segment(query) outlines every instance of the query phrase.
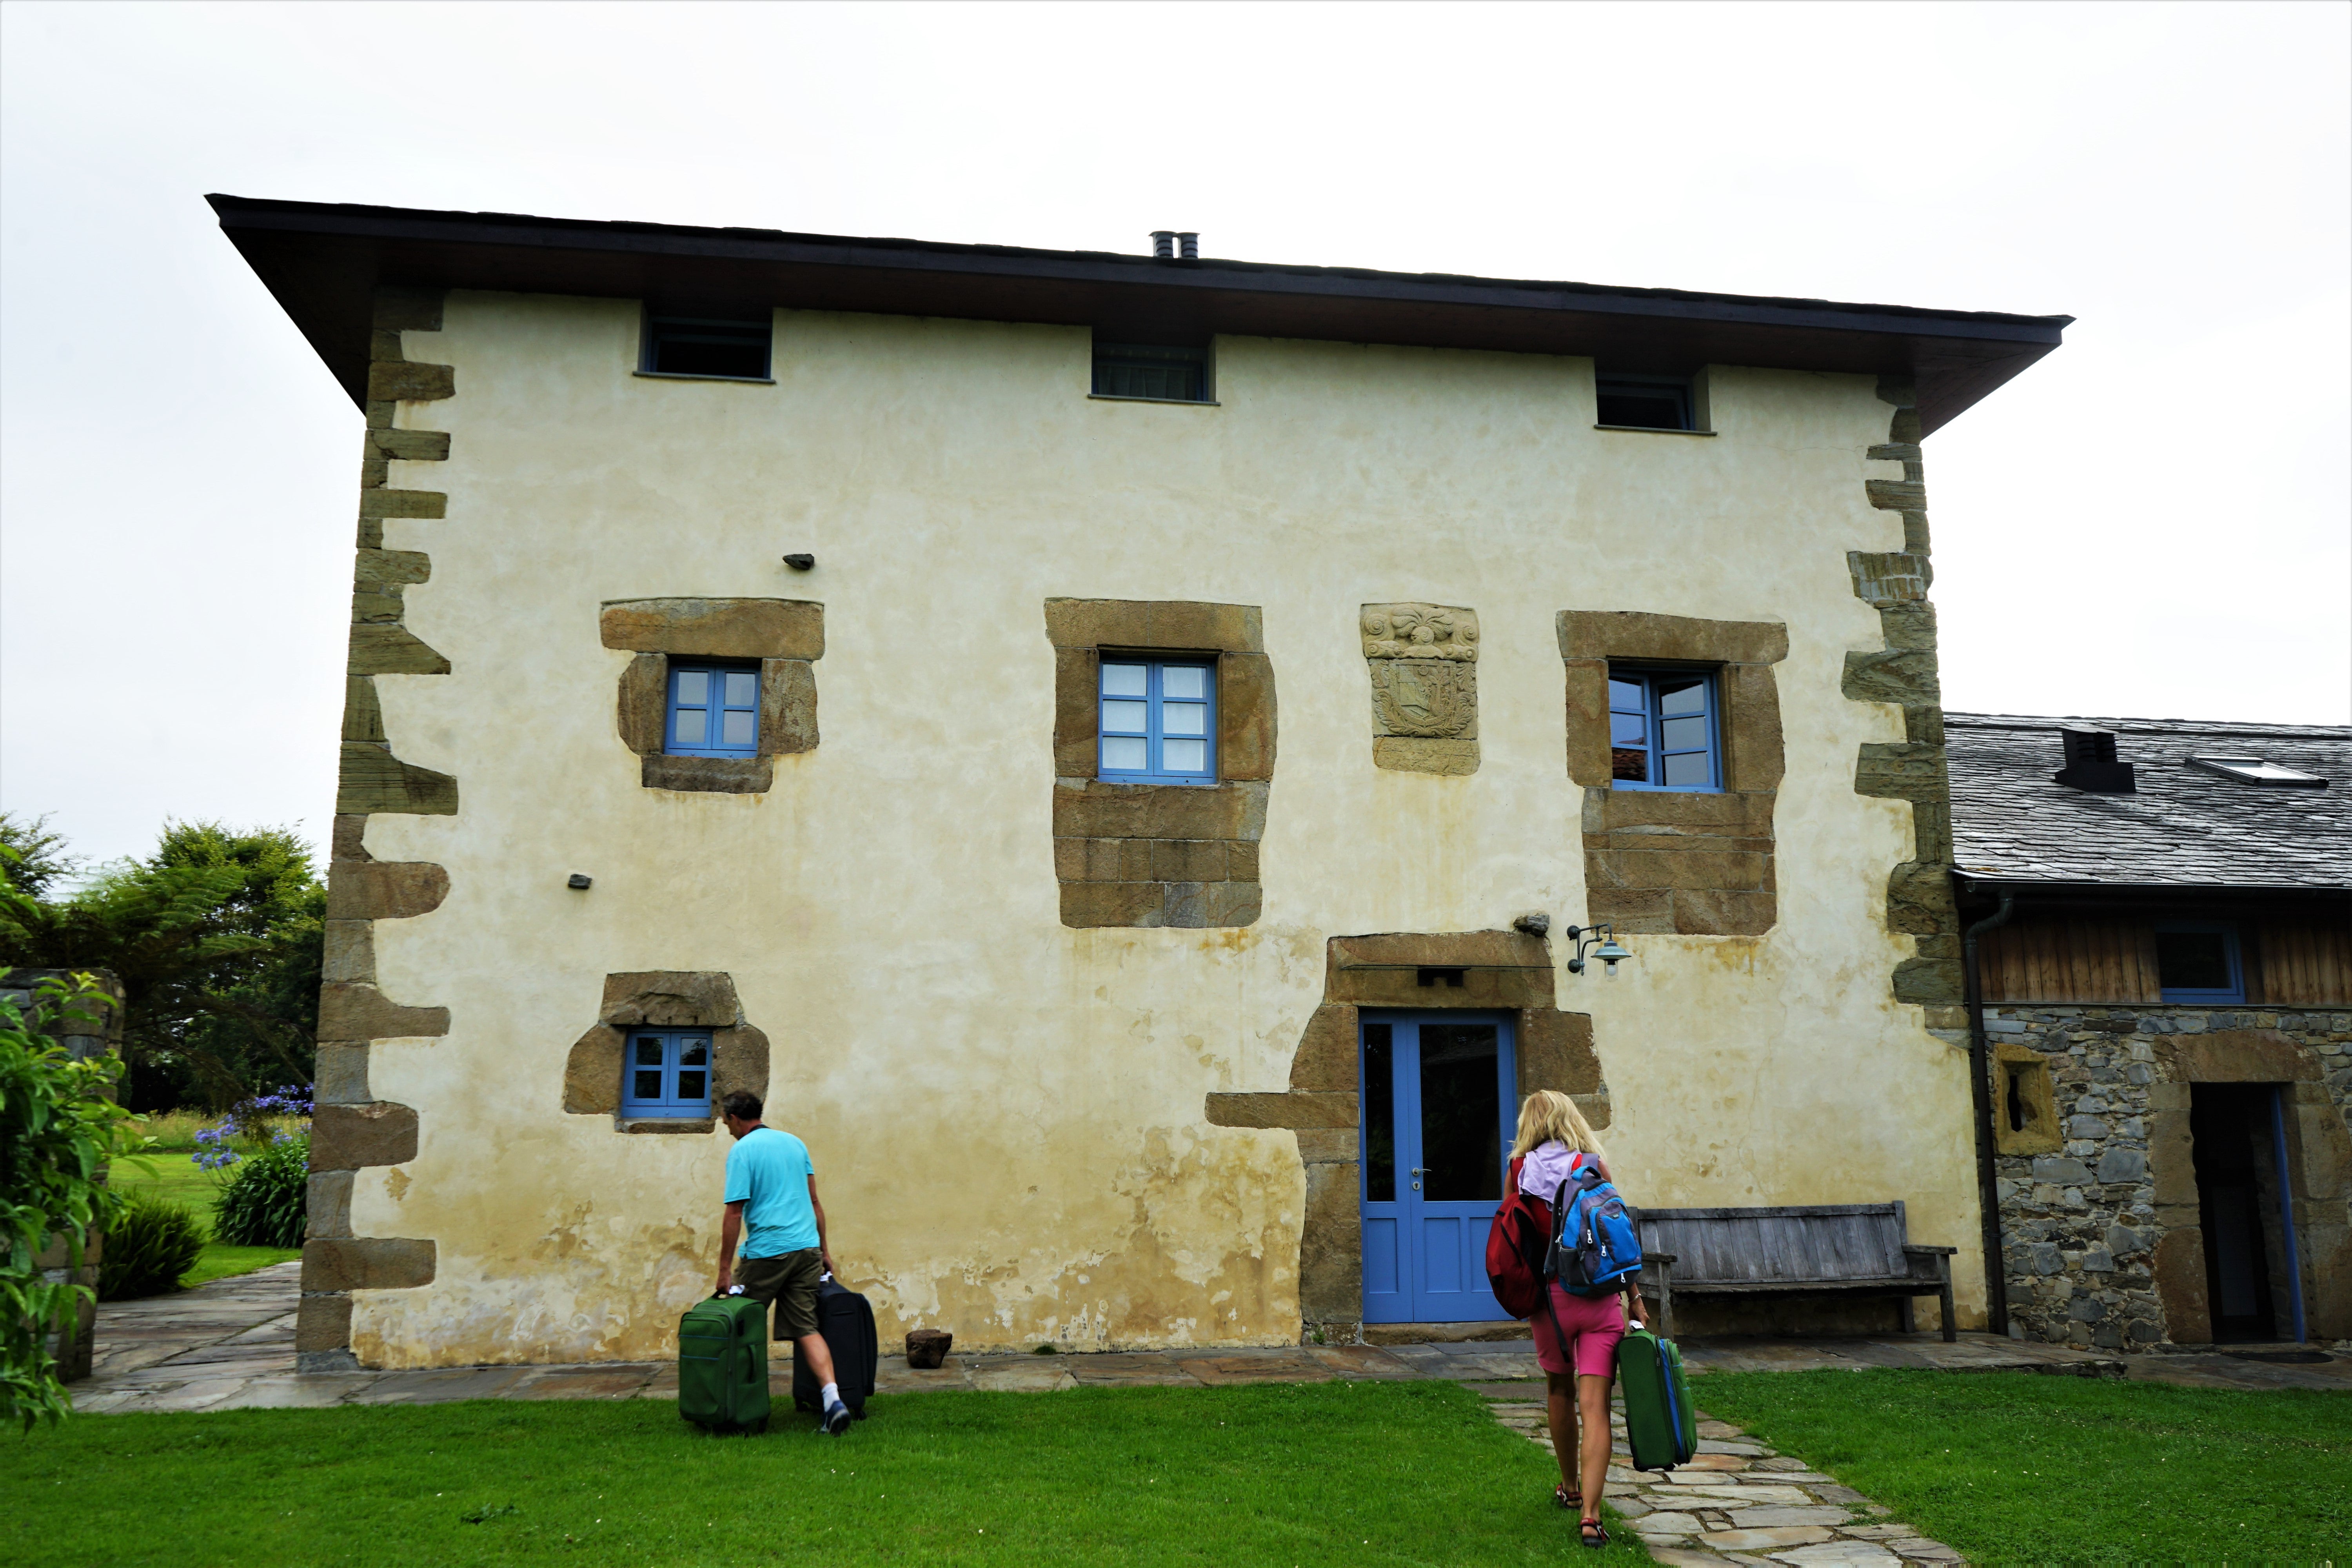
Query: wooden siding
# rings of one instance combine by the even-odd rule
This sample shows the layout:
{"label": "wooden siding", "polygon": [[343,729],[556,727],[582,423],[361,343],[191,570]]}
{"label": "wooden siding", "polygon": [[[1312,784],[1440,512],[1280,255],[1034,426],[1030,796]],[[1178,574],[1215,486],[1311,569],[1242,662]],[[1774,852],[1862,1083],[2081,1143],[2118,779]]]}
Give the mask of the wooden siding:
{"label": "wooden siding", "polygon": [[2260,987],[2256,999],[2271,1005],[2352,1005],[2352,921],[2326,925],[2266,921],[2253,928]]}
{"label": "wooden siding", "polygon": [[2082,918],[2020,919],[1986,933],[1978,943],[1984,999],[1989,1003],[2072,1003],[2154,1005],[2160,1003],[2153,929],[2147,922]]}
{"label": "wooden siding", "polygon": [[[2110,918],[2024,917],[1986,933],[1979,941],[1980,972],[1985,1002],[2160,1005],[2153,920],[2132,921]],[[2352,921],[2327,923],[2268,920],[2241,923],[2241,955],[2247,971],[2249,1006],[2352,1005]]]}

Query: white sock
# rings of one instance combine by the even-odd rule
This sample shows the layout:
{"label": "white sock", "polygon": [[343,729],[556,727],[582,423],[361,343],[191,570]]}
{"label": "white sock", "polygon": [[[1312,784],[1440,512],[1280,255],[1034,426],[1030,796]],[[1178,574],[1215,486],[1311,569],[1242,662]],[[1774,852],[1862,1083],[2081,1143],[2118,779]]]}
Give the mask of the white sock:
{"label": "white sock", "polygon": [[822,1389],[821,1403],[827,1406],[841,1402],[837,1383],[827,1383]]}

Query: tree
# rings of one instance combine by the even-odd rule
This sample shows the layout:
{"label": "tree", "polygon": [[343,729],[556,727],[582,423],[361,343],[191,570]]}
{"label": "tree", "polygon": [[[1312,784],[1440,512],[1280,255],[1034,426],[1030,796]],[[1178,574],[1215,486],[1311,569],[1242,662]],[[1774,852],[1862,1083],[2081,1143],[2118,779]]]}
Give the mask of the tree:
{"label": "tree", "polygon": [[129,1100],[135,1107],[154,1108],[201,1101],[221,1108],[279,1083],[310,1083],[314,1064],[317,996],[322,961],[325,891],[311,868],[309,847],[289,829],[237,829],[201,823],[167,823],[154,855],[108,868],[63,901],[16,899],[0,910],[0,962],[45,967],[111,969],[125,984]]}
{"label": "tree", "polygon": [[85,862],[66,853],[66,836],[47,829],[48,813],[27,821],[0,810],[0,844],[14,855],[0,855],[0,875],[20,893],[36,900],[44,897],[53,883],[72,878]]}

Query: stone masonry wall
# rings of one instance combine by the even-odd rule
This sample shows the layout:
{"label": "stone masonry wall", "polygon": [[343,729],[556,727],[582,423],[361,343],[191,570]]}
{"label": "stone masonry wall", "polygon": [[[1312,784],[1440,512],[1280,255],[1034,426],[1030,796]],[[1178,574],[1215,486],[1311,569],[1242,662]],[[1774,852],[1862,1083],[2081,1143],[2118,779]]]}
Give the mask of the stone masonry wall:
{"label": "stone masonry wall", "polygon": [[[2296,1217],[2313,1340],[2346,1333],[2345,1237],[2352,1217],[2340,1180],[2343,1152],[2352,1142],[2352,1009],[2289,1011],[2015,1004],[1988,1005],[1985,1025],[1996,1058],[1997,1191],[2011,1320],[2028,1336],[2078,1346],[2136,1350],[2211,1340],[2188,1123],[2189,1086],[2196,1081],[2289,1081],[2297,1121]],[[2049,1073],[2046,1099],[2027,1090],[2028,1126],[2011,1129],[2005,1098],[2007,1064],[2039,1062]]]}

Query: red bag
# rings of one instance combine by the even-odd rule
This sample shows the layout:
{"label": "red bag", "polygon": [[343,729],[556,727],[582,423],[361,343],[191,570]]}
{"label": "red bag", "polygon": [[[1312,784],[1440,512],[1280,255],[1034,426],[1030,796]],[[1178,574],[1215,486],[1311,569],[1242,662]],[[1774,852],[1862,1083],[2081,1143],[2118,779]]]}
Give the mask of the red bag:
{"label": "red bag", "polygon": [[1518,1180],[1524,1155],[1510,1161],[1503,1200],[1492,1221],[1486,1246],[1486,1269],[1496,1298],[1515,1319],[1529,1320],[1545,1303],[1548,1286],[1543,1275],[1543,1262],[1551,1234],[1551,1206],[1549,1202],[1520,1191]]}

